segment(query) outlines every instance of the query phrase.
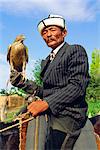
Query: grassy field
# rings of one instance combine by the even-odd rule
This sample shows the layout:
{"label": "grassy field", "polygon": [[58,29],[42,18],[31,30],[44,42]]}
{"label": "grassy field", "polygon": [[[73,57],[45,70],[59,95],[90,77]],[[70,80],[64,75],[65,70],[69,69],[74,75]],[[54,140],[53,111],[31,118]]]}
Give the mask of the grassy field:
{"label": "grassy field", "polygon": [[7,120],[6,118],[5,123],[8,122],[12,122],[15,118],[17,111],[18,113],[20,109],[19,108],[15,109],[17,108],[14,109],[10,111],[11,110],[8,110],[7,115]]}
{"label": "grassy field", "polygon": [[93,101],[88,101],[88,116],[89,118],[97,115],[98,114],[100,114],[100,101],[95,101],[97,102]]}

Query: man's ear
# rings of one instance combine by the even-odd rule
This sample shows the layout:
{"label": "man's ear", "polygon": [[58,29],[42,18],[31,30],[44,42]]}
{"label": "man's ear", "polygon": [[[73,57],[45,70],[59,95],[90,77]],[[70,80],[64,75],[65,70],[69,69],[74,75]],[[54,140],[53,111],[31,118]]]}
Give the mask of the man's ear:
{"label": "man's ear", "polygon": [[65,28],[62,32],[64,38],[67,34],[67,30]]}

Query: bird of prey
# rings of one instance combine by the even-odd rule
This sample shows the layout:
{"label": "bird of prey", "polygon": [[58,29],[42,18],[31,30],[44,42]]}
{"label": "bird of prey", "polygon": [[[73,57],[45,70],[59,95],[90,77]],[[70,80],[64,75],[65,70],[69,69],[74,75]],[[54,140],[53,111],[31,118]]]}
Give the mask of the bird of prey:
{"label": "bird of prey", "polygon": [[25,77],[25,73],[26,65],[28,62],[28,48],[24,45],[23,40],[24,42],[25,36],[23,35],[18,35],[15,40],[10,46],[9,44],[7,56],[7,61],[9,61],[10,67],[11,70],[15,70],[19,72],[22,72],[23,77]]}

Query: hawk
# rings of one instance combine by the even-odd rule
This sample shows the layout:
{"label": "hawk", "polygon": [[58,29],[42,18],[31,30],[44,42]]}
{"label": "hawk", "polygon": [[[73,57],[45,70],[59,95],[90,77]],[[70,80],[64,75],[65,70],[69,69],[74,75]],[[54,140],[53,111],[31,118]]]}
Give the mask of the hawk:
{"label": "hawk", "polygon": [[24,45],[23,40],[24,42],[25,36],[23,35],[18,35],[15,40],[10,46],[9,44],[7,56],[7,61],[9,61],[10,67],[11,70],[15,70],[19,72],[22,72],[23,77],[25,77],[25,73],[26,65],[28,62],[28,48]]}

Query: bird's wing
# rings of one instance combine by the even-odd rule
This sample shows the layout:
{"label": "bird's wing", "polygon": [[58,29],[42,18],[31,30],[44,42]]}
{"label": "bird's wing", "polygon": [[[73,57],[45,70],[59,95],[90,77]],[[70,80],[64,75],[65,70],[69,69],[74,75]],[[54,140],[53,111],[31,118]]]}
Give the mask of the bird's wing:
{"label": "bird's wing", "polygon": [[28,64],[28,49],[26,45],[25,47],[25,53],[26,61]]}
{"label": "bird's wing", "polygon": [[10,55],[11,49],[11,45],[8,46],[8,47],[7,60],[8,61],[10,62]]}

